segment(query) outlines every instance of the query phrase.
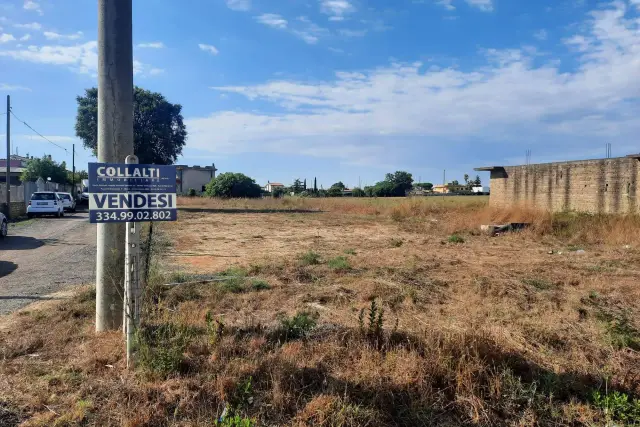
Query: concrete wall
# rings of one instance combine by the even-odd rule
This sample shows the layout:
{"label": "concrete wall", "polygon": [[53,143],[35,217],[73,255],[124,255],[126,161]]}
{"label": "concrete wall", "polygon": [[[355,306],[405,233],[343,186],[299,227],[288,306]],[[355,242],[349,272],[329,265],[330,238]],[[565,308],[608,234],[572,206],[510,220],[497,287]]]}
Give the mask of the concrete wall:
{"label": "concrete wall", "polygon": [[178,171],[178,175],[181,181],[178,187],[178,193],[186,194],[190,188],[195,189],[197,193],[201,193],[203,191],[202,187],[209,183],[215,176],[215,172],[211,169],[201,169],[184,169]]}
{"label": "concrete wall", "polygon": [[[10,218],[14,219],[20,216],[26,215],[26,206],[24,202],[20,201],[21,202],[11,202],[10,205],[11,205]],[[0,212],[5,213],[6,215],[7,209],[7,203],[0,203]]]}
{"label": "concrete wall", "polygon": [[490,205],[494,207],[506,207],[517,204],[553,211],[573,211],[597,213],[638,213],[640,209],[637,188],[640,170],[640,161],[635,158],[618,158],[565,162],[494,168],[491,172],[491,188]]}

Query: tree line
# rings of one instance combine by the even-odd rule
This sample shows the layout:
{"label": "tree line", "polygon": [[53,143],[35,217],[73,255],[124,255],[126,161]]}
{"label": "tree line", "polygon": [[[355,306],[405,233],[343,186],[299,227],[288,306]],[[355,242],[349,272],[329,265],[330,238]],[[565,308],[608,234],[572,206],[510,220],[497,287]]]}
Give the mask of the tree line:
{"label": "tree line", "polygon": [[[347,188],[340,180],[327,189],[318,188],[316,177],[313,181],[313,186],[308,187],[306,180],[296,179],[290,187],[275,187],[272,192],[268,192],[261,187],[251,178],[241,173],[228,172],[221,174],[212,180],[206,187],[205,195],[212,197],[235,198],[254,198],[266,196],[279,197],[290,194],[302,197],[343,197]],[[412,190],[420,190],[429,191],[433,190],[433,184],[428,182],[414,184],[412,174],[405,171],[398,171],[386,174],[384,180],[363,188],[356,187],[351,190],[351,197],[404,197]],[[479,176],[472,182],[465,174],[465,180],[469,186],[482,185]],[[450,186],[458,186],[457,181],[451,181]]]}

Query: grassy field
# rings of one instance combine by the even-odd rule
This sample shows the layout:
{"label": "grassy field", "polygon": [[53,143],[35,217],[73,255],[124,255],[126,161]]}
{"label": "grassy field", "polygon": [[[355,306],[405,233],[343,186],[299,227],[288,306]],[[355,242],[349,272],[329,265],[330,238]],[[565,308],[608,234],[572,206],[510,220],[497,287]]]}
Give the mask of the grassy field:
{"label": "grassy field", "polygon": [[[132,373],[124,370],[122,334],[116,332],[95,336],[93,329],[94,294],[86,288],[71,301],[16,313],[0,332],[0,418],[25,420],[25,425],[208,426],[290,425],[295,426],[515,426],[640,425],[639,241],[640,218],[551,214],[521,208],[501,212],[487,207],[487,198],[465,197],[413,199],[303,199],[222,201],[196,198],[180,200],[179,222],[161,224],[139,341],[138,366]],[[507,221],[532,223],[525,231],[490,237],[479,232],[480,224]]]}

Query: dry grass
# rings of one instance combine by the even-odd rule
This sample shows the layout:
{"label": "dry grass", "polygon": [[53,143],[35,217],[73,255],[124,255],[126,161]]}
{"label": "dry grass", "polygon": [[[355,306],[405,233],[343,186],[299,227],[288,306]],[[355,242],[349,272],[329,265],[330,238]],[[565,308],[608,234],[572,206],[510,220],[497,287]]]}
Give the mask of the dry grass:
{"label": "dry grass", "polygon": [[[178,286],[168,291],[149,288],[138,370],[124,373],[121,334],[93,335],[92,294],[84,294],[59,306],[15,315],[10,329],[0,333],[0,425],[4,407],[31,425],[209,425],[225,408],[260,425],[327,426],[600,425],[623,416],[592,397],[595,390],[624,392],[631,400],[640,395],[639,268],[640,255],[634,244],[640,225],[635,218],[549,215],[524,209],[493,211],[482,200],[452,200],[443,206],[432,200],[295,200],[238,201],[186,200],[194,210],[181,211],[179,223],[162,225],[163,240],[174,242],[156,260],[162,269],[188,275],[227,272],[227,282]],[[531,229],[492,238],[477,232],[478,224],[493,222],[532,222]],[[454,231],[464,242],[448,242]],[[372,300],[384,312],[371,313]],[[175,280],[158,274],[154,282]]]}

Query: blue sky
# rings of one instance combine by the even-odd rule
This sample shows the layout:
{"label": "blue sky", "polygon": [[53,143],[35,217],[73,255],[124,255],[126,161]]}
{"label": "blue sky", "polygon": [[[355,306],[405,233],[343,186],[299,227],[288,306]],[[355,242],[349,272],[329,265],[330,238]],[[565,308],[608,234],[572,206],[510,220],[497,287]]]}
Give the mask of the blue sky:
{"label": "blue sky", "polygon": [[[444,168],[449,179],[460,179],[476,166],[521,164],[530,148],[533,162],[603,157],[606,143],[611,143],[614,157],[640,151],[637,140],[640,130],[640,0],[601,2],[584,0],[191,0],[181,3],[174,0],[134,0],[135,84],[161,93],[182,106],[189,136],[180,163],[204,165],[214,163],[222,171],[244,172],[263,184],[269,180],[289,184],[297,177],[317,180],[326,187],[339,180],[350,186],[380,181],[386,172],[405,169],[424,181],[441,182]],[[67,152],[44,141],[19,122],[12,121],[13,144],[21,154],[40,155],[46,153],[70,163],[71,144],[76,142],[80,169],[93,159],[75,136],[76,96],[96,83],[97,0],[0,0],[0,113],[4,112],[5,94],[11,94],[14,113],[52,141],[66,148]]]}

